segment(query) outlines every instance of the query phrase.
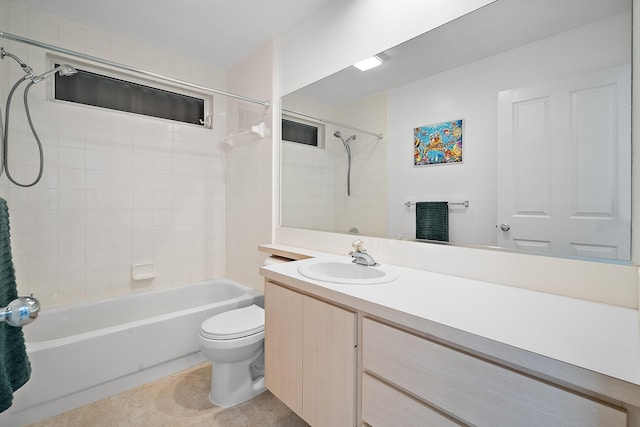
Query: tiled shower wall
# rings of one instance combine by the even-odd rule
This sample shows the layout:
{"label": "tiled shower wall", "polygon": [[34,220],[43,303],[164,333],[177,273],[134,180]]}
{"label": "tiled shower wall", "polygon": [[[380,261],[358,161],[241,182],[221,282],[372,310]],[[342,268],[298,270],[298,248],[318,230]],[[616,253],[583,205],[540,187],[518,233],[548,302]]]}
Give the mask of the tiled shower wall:
{"label": "tiled shower wall", "polygon": [[[191,125],[47,100],[48,81],[31,88],[30,99],[32,117],[44,146],[45,166],[42,182],[31,188],[20,188],[8,183],[5,174],[0,179],[0,195],[9,203],[13,254],[20,293],[33,293],[47,306],[176,285],[224,275],[225,203],[225,149],[221,142],[224,131],[225,100],[214,96],[213,130]],[[6,1],[0,0],[0,30],[206,86],[225,88],[225,74],[215,69],[75,23]],[[26,182],[37,174],[37,152],[25,119],[21,91],[14,96],[10,125],[10,165],[16,178]],[[39,73],[49,69],[42,49],[0,39],[0,45],[21,58]],[[5,100],[10,87],[22,74],[17,64],[7,58],[0,63],[0,94]],[[154,264],[156,278],[137,281],[132,280],[133,264]]]}

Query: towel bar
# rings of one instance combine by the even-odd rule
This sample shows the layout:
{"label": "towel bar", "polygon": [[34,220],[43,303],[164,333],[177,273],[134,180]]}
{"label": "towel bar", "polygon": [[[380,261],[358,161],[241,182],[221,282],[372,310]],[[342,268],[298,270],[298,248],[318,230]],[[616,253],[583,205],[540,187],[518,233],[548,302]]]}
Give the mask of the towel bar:
{"label": "towel bar", "polygon": [[[465,207],[465,208],[469,207],[469,201],[465,201],[461,202],[448,202],[449,205],[461,205]],[[415,205],[415,202],[412,202],[408,201],[403,204],[407,207],[410,207],[411,205]]]}

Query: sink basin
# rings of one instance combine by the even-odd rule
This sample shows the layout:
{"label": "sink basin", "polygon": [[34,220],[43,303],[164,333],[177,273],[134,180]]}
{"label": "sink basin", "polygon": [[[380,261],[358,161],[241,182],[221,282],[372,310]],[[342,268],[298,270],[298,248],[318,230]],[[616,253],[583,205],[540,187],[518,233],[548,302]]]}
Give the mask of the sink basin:
{"label": "sink basin", "polygon": [[302,275],[308,278],[332,283],[362,285],[387,283],[397,279],[398,275],[397,271],[387,266],[365,266],[349,262],[332,261],[322,260],[311,260],[298,266],[298,272]]}

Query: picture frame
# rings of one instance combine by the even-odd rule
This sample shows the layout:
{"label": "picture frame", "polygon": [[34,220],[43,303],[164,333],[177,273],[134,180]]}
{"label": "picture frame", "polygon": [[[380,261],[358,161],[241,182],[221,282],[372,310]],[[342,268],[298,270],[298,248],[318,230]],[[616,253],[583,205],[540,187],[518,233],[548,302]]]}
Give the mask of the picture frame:
{"label": "picture frame", "polygon": [[424,166],[450,164],[461,164],[463,161],[463,119],[457,119],[418,127],[414,128],[414,166]]}

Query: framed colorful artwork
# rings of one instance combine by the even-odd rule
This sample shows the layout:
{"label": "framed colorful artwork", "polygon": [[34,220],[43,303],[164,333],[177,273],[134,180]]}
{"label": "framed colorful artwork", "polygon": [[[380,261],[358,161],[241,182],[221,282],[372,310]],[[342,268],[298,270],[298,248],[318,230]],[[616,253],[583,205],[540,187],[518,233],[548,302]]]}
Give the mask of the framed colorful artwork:
{"label": "framed colorful artwork", "polygon": [[463,147],[462,143],[463,133],[463,120],[459,119],[418,127],[414,129],[414,166],[463,163]]}

